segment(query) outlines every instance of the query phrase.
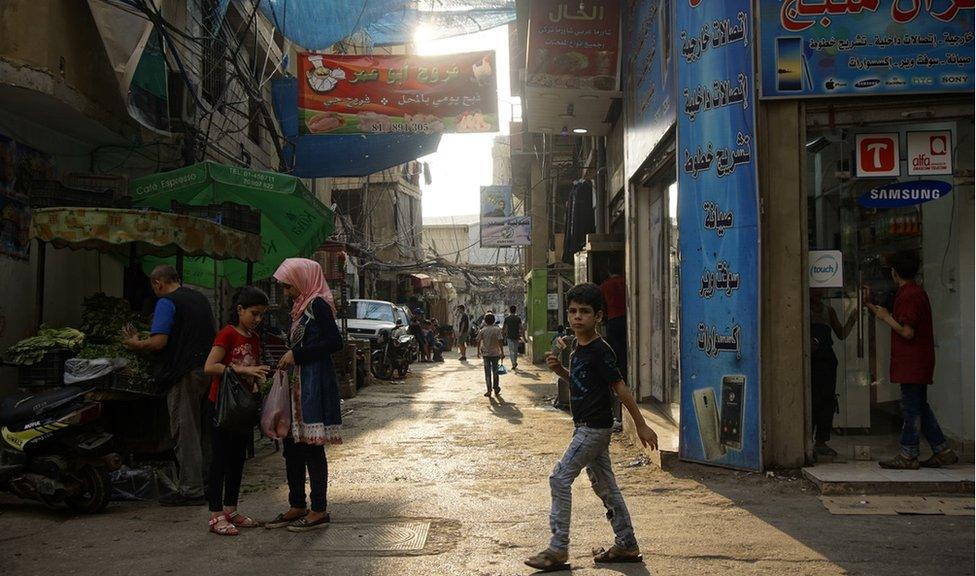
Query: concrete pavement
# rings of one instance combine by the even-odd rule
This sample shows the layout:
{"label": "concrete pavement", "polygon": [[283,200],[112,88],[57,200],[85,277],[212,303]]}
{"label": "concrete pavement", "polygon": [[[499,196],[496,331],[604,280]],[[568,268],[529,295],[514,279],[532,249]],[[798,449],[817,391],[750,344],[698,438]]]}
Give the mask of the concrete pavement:
{"label": "concrete pavement", "polygon": [[[114,502],[105,514],[83,518],[0,494],[0,574],[258,574],[423,575],[509,575],[533,573],[521,561],[548,543],[549,472],[567,444],[573,425],[567,414],[549,407],[546,397],[555,394],[551,374],[528,364],[502,377],[501,399],[484,399],[483,371],[480,362],[460,363],[450,355],[446,364],[418,364],[406,382],[372,385],[344,404],[345,444],[329,449],[331,527],[307,535],[253,528],[235,539],[208,534],[205,507],[168,509],[149,503]],[[973,574],[974,521],[972,517],[927,516],[831,516],[818,502],[814,487],[795,475],[769,477],[681,463],[666,472],[650,466],[630,466],[639,452],[618,435],[612,448],[617,476],[632,514],[647,564],[596,568],[588,556],[591,548],[612,544],[612,532],[584,474],[574,487],[571,561],[576,575],[752,574],[866,575],[937,574],[941,576]],[[283,460],[263,441],[256,457],[247,463],[241,510],[257,518],[269,519],[286,506]],[[419,550],[408,549],[425,531],[427,540]]]}

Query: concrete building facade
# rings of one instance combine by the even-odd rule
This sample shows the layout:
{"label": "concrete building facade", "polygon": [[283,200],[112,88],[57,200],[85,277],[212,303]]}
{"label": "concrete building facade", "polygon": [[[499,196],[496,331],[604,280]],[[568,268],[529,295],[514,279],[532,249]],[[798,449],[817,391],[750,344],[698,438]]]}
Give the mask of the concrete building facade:
{"label": "concrete building facade", "polygon": [[[757,193],[758,240],[748,252],[759,264],[758,306],[754,318],[758,328],[758,428],[760,467],[797,467],[814,461],[811,357],[816,346],[810,328],[822,297],[842,318],[855,318],[852,336],[833,341],[839,364],[834,430],[870,435],[867,442],[896,451],[899,423],[898,388],[888,375],[890,329],[867,313],[858,295],[864,282],[885,293],[889,309],[894,293],[885,275],[884,260],[897,251],[912,250],[922,259],[920,279],[931,300],[936,337],[936,372],[928,397],[952,443],[971,461],[973,453],[973,367],[966,354],[973,348],[973,221],[973,178],[973,90],[952,94],[902,94],[816,98],[761,99],[758,87],[749,84],[744,93],[755,116],[754,157],[758,191],[738,190],[739,194]],[[534,221],[534,243],[525,252],[531,347],[541,348],[549,341],[552,321],[544,312],[548,297],[560,294],[561,277],[584,278],[561,256],[566,187],[588,180],[594,191],[588,198],[595,210],[594,241],[622,239],[628,289],[628,382],[638,398],[684,432],[696,421],[687,392],[705,384],[684,381],[681,317],[689,310],[679,296],[682,277],[696,281],[704,273],[682,265],[690,256],[680,253],[680,235],[696,233],[679,227],[680,179],[687,155],[677,139],[678,118],[695,110],[682,94],[674,61],[684,57],[677,27],[689,10],[718,10],[647,0],[621,5],[621,25],[607,25],[622,34],[621,73],[615,90],[600,91],[598,99],[587,89],[538,88],[527,80],[539,54],[530,51],[531,34],[540,32],[529,2],[519,2],[516,49],[512,50],[513,90],[521,90],[523,117],[519,139],[512,144],[513,185]],[[956,196],[907,208],[866,208],[856,200],[879,182],[857,176],[853,168],[858,134],[894,134],[904,149],[911,133],[948,133],[957,159],[945,180]],[[822,291],[810,276],[812,260],[827,251],[840,251],[845,269],[844,284]],[[905,182],[912,159],[904,153],[894,160]],[[750,47],[757,66],[769,57]],[[756,23],[772,16],[756,9]],[[585,246],[579,253],[592,260],[593,250]],[[757,38],[750,29],[749,46],[755,47]],[[836,440],[849,451],[849,440]]]}

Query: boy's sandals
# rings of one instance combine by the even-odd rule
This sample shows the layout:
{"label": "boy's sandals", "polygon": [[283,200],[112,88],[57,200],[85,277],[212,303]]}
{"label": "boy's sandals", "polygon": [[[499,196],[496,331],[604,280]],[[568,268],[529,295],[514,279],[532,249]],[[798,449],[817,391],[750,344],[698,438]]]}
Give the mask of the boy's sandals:
{"label": "boy's sandals", "polygon": [[289,526],[303,519],[308,513],[307,509],[297,516],[292,518],[287,518],[285,513],[280,513],[271,521],[263,523],[266,529],[275,529]]}
{"label": "boy's sandals", "polygon": [[638,547],[627,549],[614,545],[609,550],[602,548],[597,548],[592,551],[594,562],[599,563],[638,563],[643,562],[643,557]]}
{"label": "boy's sandals", "polygon": [[548,572],[571,569],[568,561],[568,556],[563,556],[550,549],[547,549],[525,560],[524,563],[528,566],[542,572]]}
{"label": "boy's sandals", "polygon": [[227,516],[227,520],[236,527],[241,528],[250,528],[259,527],[261,524],[253,519],[240,513],[235,511]]}
{"label": "boy's sandals", "polygon": [[313,521],[309,521],[307,517],[304,517],[294,522],[288,526],[288,530],[292,532],[303,532],[317,529],[327,527],[330,522],[330,517],[328,513],[325,513],[320,519]]}
{"label": "boy's sandals", "polygon": [[223,536],[236,536],[240,534],[236,526],[230,522],[226,515],[222,515],[210,519],[208,523],[210,532]]}

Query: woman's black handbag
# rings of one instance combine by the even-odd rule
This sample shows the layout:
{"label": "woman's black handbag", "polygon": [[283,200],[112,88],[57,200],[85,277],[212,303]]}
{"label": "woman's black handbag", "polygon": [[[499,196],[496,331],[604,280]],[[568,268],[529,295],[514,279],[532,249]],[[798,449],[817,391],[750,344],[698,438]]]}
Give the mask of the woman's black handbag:
{"label": "woman's black handbag", "polygon": [[258,401],[241,379],[230,366],[226,367],[219,390],[216,407],[215,426],[220,431],[240,433],[249,432],[258,422],[259,406]]}

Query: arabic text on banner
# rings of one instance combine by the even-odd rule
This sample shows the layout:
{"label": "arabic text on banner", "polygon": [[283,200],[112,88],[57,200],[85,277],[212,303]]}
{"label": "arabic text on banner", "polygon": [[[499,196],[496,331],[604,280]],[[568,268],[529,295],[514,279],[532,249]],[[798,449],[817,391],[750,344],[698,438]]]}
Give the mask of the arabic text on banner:
{"label": "arabic text on banner", "polygon": [[762,91],[764,97],[837,96],[970,91],[974,90],[974,1],[967,0],[760,0]]}
{"label": "arabic text on banner", "polygon": [[480,246],[485,247],[507,247],[527,245],[531,244],[531,217],[515,215],[513,207],[511,186],[501,185],[481,186],[480,235]]}
{"label": "arabic text on banner", "polygon": [[625,177],[629,180],[675,121],[675,106],[674,87],[675,65],[673,8],[673,0],[631,0],[625,5],[623,18],[624,32],[622,71],[623,75],[625,132]]}
{"label": "arabic text on banner", "polygon": [[531,6],[527,61],[526,85],[532,87],[614,91],[618,89],[620,10],[618,0],[590,0],[583,4],[566,0],[532,0]]}
{"label": "arabic text on banner", "polygon": [[438,56],[391,56],[299,54],[299,89],[298,100],[301,134],[432,133],[443,132],[498,132],[498,125],[495,55],[493,51]]}
{"label": "arabic text on banner", "polygon": [[677,65],[677,162],[679,199],[680,293],[681,312],[680,329],[681,401],[680,454],[683,459],[749,470],[761,469],[759,354],[759,265],[758,196],[756,160],[752,16],[750,0],[690,1],[676,3]]}

